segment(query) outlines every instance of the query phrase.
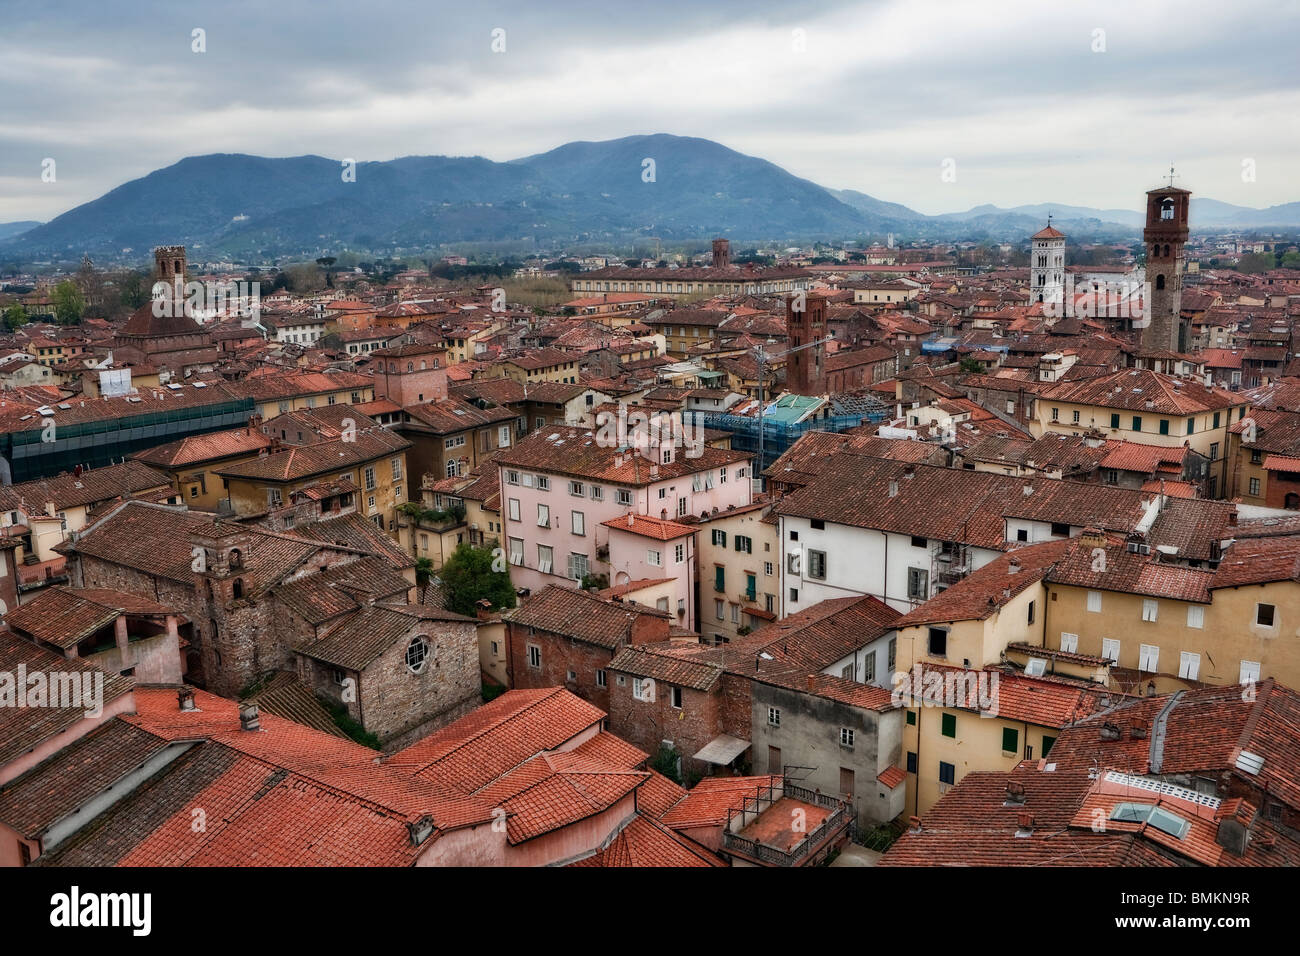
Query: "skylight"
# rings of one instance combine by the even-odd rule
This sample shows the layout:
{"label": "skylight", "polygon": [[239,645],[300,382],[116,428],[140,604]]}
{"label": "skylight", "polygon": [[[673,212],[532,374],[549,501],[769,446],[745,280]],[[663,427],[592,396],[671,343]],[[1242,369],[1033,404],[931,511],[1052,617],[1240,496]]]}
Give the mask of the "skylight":
{"label": "skylight", "polygon": [[1189,821],[1155,805],[1136,803],[1120,803],[1115,806],[1110,815],[1110,819],[1119,822],[1145,823],[1177,839],[1183,839],[1190,828]]}

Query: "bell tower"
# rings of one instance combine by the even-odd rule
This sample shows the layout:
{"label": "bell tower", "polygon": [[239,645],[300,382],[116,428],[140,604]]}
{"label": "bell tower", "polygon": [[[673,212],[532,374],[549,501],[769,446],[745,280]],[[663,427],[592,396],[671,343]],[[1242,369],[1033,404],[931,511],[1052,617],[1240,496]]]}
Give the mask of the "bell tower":
{"label": "bell tower", "polygon": [[1184,246],[1189,234],[1190,191],[1172,185],[1174,174],[1171,168],[1169,185],[1148,191],[1144,235],[1146,254],[1146,278],[1148,299],[1145,303],[1147,325],[1143,326],[1141,342],[1144,348],[1180,352],[1186,349],[1186,330],[1180,319],[1182,279],[1185,266]]}
{"label": "bell tower", "polygon": [[1050,214],[1047,226],[1031,237],[1030,287],[1031,291],[1031,304],[1036,302],[1059,307],[1063,302],[1065,279],[1065,254],[1066,236],[1052,226]]}
{"label": "bell tower", "polygon": [[166,246],[154,248],[156,268],[155,283],[166,283],[168,287],[168,294],[173,302],[182,302],[185,298],[184,291],[187,262],[185,246]]}
{"label": "bell tower", "polygon": [[787,338],[791,349],[786,366],[786,389],[797,395],[812,396],[825,394],[824,347],[820,342],[827,335],[827,300],[825,296],[813,293],[791,295],[787,300]]}

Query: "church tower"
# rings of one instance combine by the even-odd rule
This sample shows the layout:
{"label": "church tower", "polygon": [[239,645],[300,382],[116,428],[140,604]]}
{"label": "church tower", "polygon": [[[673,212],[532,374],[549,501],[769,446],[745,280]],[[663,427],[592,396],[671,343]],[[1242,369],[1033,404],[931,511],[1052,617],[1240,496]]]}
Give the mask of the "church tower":
{"label": "church tower", "polygon": [[167,283],[169,297],[173,303],[183,302],[185,298],[184,288],[186,280],[186,248],[182,246],[166,246],[154,248],[156,266],[154,283]]}
{"label": "church tower", "polygon": [[1171,169],[1170,185],[1148,191],[1144,235],[1146,254],[1146,278],[1149,300],[1145,304],[1147,323],[1142,332],[1143,348],[1182,352],[1186,346],[1186,331],[1180,319],[1182,279],[1185,266],[1184,245],[1188,237],[1190,191],[1172,186],[1173,173]]}
{"label": "church tower", "polygon": [[1045,303],[1061,305],[1064,296],[1065,278],[1065,248],[1066,236],[1051,225],[1050,215],[1047,226],[1031,237],[1030,284],[1031,292],[1030,303]]}

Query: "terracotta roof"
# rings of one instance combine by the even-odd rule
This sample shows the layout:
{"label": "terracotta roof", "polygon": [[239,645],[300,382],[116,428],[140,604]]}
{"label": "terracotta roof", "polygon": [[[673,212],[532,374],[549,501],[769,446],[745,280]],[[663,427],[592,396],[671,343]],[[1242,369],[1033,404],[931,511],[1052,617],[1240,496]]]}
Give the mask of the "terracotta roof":
{"label": "terracotta roof", "polygon": [[608,528],[661,541],[668,541],[695,534],[697,529],[677,522],[640,515],[629,512],[627,516],[608,520],[600,523]]}
{"label": "terracotta roof", "polygon": [[604,600],[580,590],[559,585],[548,585],[503,616],[508,623],[561,635],[613,650],[629,642],[636,624],[643,616],[664,618],[664,613],[630,603]]}

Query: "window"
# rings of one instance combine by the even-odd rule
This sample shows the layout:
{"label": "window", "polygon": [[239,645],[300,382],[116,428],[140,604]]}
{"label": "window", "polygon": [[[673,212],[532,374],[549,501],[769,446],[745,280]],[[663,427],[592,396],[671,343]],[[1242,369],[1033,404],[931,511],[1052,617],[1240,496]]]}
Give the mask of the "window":
{"label": "window", "polygon": [[1217,429],[1220,427],[1221,419],[1221,413],[1216,411],[1213,415],[1213,429]]}
{"label": "window", "polygon": [[812,530],[825,530],[825,523],[823,519],[811,519],[810,523]]}
{"label": "window", "polygon": [[1263,627],[1273,627],[1275,624],[1275,606],[1271,604],[1260,603],[1256,605],[1256,624]]}
{"label": "window", "polygon": [[1087,591],[1086,608],[1088,612],[1100,613],[1102,605],[1102,596],[1101,592],[1093,591]]}
{"label": "window", "polygon": [[683,704],[682,695],[682,688],[679,686],[672,686],[670,689],[670,706],[676,709],[682,709]]}
{"label": "window", "polygon": [[540,669],[541,665],[541,649],[539,645],[532,644],[528,644],[527,648],[528,666],[535,669]]}
{"label": "window", "polygon": [[1051,532],[1052,536],[1061,537],[1068,537],[1070,527],[1068,523],[1052,523],[1051,528]]}
{"label": "window", "polygon": [[909,599],[925,601],[928,597],[928,570],[917,568],[909,568],[907,580],[907,595]]}
{"label": "window", "polygon": [[1180,658],[1179,677],[1184,679],[1193,680],[1198,679],[1200,658],[1199,654],[1184,651],[1180,653]]}
{"label": "window", "polygon": [[512,485],[518,485],[520,482],[519,472],[514,470],[506,470],[506,483]]}
{"label": "window", "polygon": [[538,544],[538,571],[545,574],[551,573],[553,565],[553,550],[550,546]]}
{"label": "window", "polygon": [[549,505],[539,503],[537,506],[537,519],[536,524],[540,527],[550,527]]}
{"label": "window", "polygon": [[1139,416],[1132,416],[1132,431],[1139,432],[1142,430],[1142,418]]}
{"label": "window", "polygon": [[1140,644],[1139,666],[1139,670],[1153,673],[1157,672],[1159,653],[1159,647],[1155,645]]}
{"label": "window", "polygon": [[944,713],[941,719],[941,732],[944,737],[955,738],[956,734],[956,714]]}
{"label": "window", "polygon": [[674,561],[679,564],[683,562],[685,557],[685,545],[679,543],[674,546]]}
{"label": "window", "polygon": [[946,657],[948,632],[946,629],[932,627],[928,629],[928,652],[930,656],[939,657]]}
{"label": "window", "polygon": [[815,579],[822,580],[826,579],[826,552],[810,549],[807,553],[808,561],[808,576]]}
{"label": "window", "polygon": [[1042,757],[1046,757],[1054,744],[1056,738],[1045,735],[1042,738],[1042,748],[1040,756]]}
{"label": "window", "polygon": [[732,624],[739,624],[740,618],[740,606],[734,603],[729,605],[730,609],[730,616]]}
{"label": "window", "polygon": [[1259,682],[1260,674],[1260,663],[1244,660],[1240,660],[1239,681],[1240,684],[1253,684]]}
{"label": "window", "polygon": [[603,688],[607,687],[607,674],[605,670],[601,669],[597,669],[595,673],[596,685],[599,687]]}
{"label": "window", "polygon": [[523,563],[524,542],[522,538],[509,537],[509,559],[511,564],[515,565],[519,565]]}
{"label": "window", "polygon": [[799,599],[799,590],[796,588],[789,588],[789,601],[793,603],[798,603]]}
{"label": "window", "polygon": [[[906,769],[908,773],[915,774],[917,771],[917,756],[915,752],[907,752],[906,759]],[[910,711],[908,716],[911,716]]]}
{"label": "window", "polygon": [[774,566],[772,562],[764,562],[764,572],[765,576],[772,576],[774,573]]}
{"label": "window", "polygon": [[752,601],[756,600],[757,594],[756,576],[751,573],[746,573],[745,577],[746,581],[745,593],[745,597],[748,601]]}
{"label": "window", "polygon": [[840,742],[841,746],[853,748],[855,740],[855,732],[853,728],[842,727],[840,730]]}
{"label": "window", "polygon": [[592,501],[603,501],[603,488],[598,485],[591,485],[589,488],[589,496]]}
{"label": "window", "polygon": [[941,784],[952,785],[955,781],[955,767],[953,764],[941,761],[939,764],[939,779]]}
{"label": "window", "polygon": [[1117,413],[1112,413],[1110,420],[1110,425],[1111,429],[1119,430],[1120,426],[1120,415]]}
{"label": "window", "polygon": [[402,479],[402,460],[399,456],[391,459],[390,466],[393,480],[396,481]]}
{"label": "window", "polygon": [[538,475],[536,478],[536,485],[539,490],[549,490],[550,486],[549,477],[542,475]]}
{"label": "window", "polygon": [[916,712],[912,710],[908,710],[906,713],[906,721],[907,725],[912,726],[916,725],[917,721]]}
{"label": "window", "polygon": [[887,663],[888,670],[892,673],[896,665],[897,638],[891,638],[888,644]]}
{"label": "window", "polygon": [[724,620],[725,613],[724,610],[724,601],[720,599],[715,599],[715,613],[716,619],[720,621]]}
{"label": "window", "polygon": [[1027,611],[1027,624],[1032,625],[1035,619],[1036,601],[1031,600],[1028,604]]}
{"label": "window", "polygon": [[925,549],[928,545],[928,539],[924,537],[912,536],[910,540],[911,546],[915,548]]}
{"label": "window", "polygon": [[720,592],[725,592],[725,567],[721,565],[715,565],[715,573],[714,590]]}
{"label": "window", "polygon": [[573,580],[580,581],[589,574],[589,559],[587,554],[583,553],[571,553],[568,557],[568,577]]}
{"label": "window", "polygon": [[1077,652],[1078,640],[1078,635],[1074,633],[1062,632],[1060,636],[1060,650],[1071,653]]}
{"label": "window", "polygon": [[679,497],[677,509],[677,514],[679,517],[687,515],[687,497]]}
{"label": "window", "polygon": [[620,505],[632,505],[632,494],[630,490],[624,489],[617,489],[616,494],[616,502]]}
{"label": "window", "polygon": [[569,491],[571,495],[580,497],[584,496],[585,490],[583,482],[577,481],[569,481]]}
{"label": "window", "polygon": [[1102,643],[1102,657],[1115,663],[1119,663],[1121,642],[1117,639],[1107,638],[1103,638]]}
{"label": "window", "polygon": [[728,471],[725,467],[719,470],[719,483],[726,483],[728,476]]}
{"label": "window", "polygon": [[714,546],[726,547],[726,532],[719,529],[713,529],[711,536],[711,541]]}
{"label": "window", "polygon": [[1249,478],[1249,494],[1257,498],[1260,494],[1260,478]]}
{"label": "window", "polygon": [[863,664],[864,662],[863,681],[867,683],[873,682],[876,678],[876,656],[875,652],[870,652],[864,655]]}
{"label": "window", "polygon": [[1002,751],[1005,753],[1016,753],[1019,747],[1018,730],[1014,728],[1003,728],[1002,735]]}
{"label": "window", "polygon": [[1204,627],[1204,607],[1192,605],[1187,608],[1187,627],[1192,628],[1200,629]]}
{"label": "window", "polygon": [[1072,424],[1080,424],[1080,414],[1081,414],[1079,410],[1072,410]]}
{"label": "window", "polygon": [[577,511],[571,512],[571,533],[578,536],[585,536],[585,516],[583,512]]}
{"label": "window", "polygon": [[1059,421],[1059,408],[1053,407],[1051,410],[1051,420],[1055,422]]}
{"label": "window", "polygon": [[512,498],[508,500],[508,516],[509,520],[517,522],[521,520],[520,515],[520,500]]}
{"label": "window", "polygon": [[1143,599],[1142,620],[1146,622],[1153,622],[1157,621],[1158,615],[1158,601],[1154,599]]}
{"label": "window", "polygon": [[657,567],[662,566],[662,559],[661,552],[657,550],[651,549],[646,552],[647,557],[646,558],[648,564]]}
{"label": "window", "polygon": [[374,490],[376,486],[375,471],[373,467],[366,467],[364,470],[364,486],[366,491]]}
{"label": "window", "polygon": [[752,553],[752,539],[747,536],[736,535],[734,539],[735,551],[745,553]]}
{"label": "window", "polygon": [[424,637],[417,635],[411,639],[406,649],[405,660],[406,665],[412,673],[420,673],[424,666],[428,653],[428,644]]}
{"label": "window", "polygon": [[498,447],[504,448],[509,447],[511,443],[510,434],[510,429],[508,425],[499,427],[498,443]]}
{"label": "window", "polygon": [[779,708],[769,707],[768,718],[768,722],[769,726],[780,727],[781,713]]}

